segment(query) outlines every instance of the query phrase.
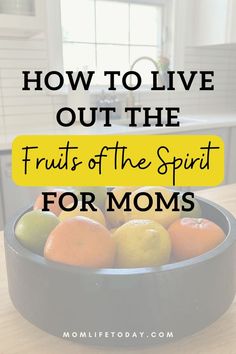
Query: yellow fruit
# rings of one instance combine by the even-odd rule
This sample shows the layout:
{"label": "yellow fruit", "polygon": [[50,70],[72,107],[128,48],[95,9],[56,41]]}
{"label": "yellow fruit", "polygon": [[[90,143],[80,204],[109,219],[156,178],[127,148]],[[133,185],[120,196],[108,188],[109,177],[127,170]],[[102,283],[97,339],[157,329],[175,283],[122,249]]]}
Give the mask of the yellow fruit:
{"label": "yellow fruit", "polygon": [[[106,223],[105,218],[101,210],[96,206],[97,211],[94,211],[90,209],[87,210],[89,211],[81,211],[82,206],[82,202],[80,201],[78,201],[78,207],[72,211],[62,211],[59,216],[60,221],[64,221],[72,218],[77,216],[81,216],[86,217],[93,220],[98,222],[103,225],[106,226]],[[67,206],[70,207],[70,206],[71,205]]]}
{"label": "yellow fruit", "polygon": [[171,243],[169,234],[163,226],[152,220],[131,220],[117,229],[113,235],[113,238],[116,243],[116,257],[115,266],[121,268],[133,268],[157,266],[168,263],[171,251]]}
{"label": "yellow fruit", "polygon": [[[168,203],[172,196],[172,192],[167,189],[163,187],[142,187],[132,193],[131,198],[131,209],[133,210],[125,215],[126,221],[136,219],[144,219],[153,220],[159,223],[165,227],[169,226],[172,223],[176,220],[180,218],[180,211],[172,211],[172,206],[167,210],[161,203],[162,211],[156,211],[156,204],[157,196],[154,194],[159,191]],[[143,193],[143,192],[147,193],[152,197],[153,201],[153,206],[149,210],[145,211],[141,211],[136,209],[133,204],[134,197],[139,193]],[[138,199],[138,203],[139,207],[144,208],[147,206],[147,197],[142,195]]]}
{"label": "yellow fruit", "polygon": [[[116,208],[116,207],[113,203],[115,211],[107,211],[106,212],[106,218],[110,227],[112,228],[116,228],[124,223],[126,219],[125,218],[125,212],[121,209]],[[140,187],[132,187],[123,186],[119,187],[115,187],[112,191],[112,192],[119,203],[120,203],[123,197],[126,192],[132,192],[139,188]],[[108,198],[107,196],[106,203],[106,207],[105,209],[107,210],[108,206]]]}
{"label": "yellow fruit", "polygon": [[113,235],[117,229],[118,228],[112,228],[111,230],[110,228],[110,233]]}

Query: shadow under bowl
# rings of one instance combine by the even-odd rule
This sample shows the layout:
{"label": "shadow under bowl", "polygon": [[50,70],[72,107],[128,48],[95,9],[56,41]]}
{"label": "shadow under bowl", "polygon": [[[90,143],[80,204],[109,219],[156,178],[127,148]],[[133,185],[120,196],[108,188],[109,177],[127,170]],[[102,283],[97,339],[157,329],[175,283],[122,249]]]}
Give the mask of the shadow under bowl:
{"label": "shadow under bowl", "polygon": [[133,345],[137,346],[158,344],[171,341],[194,333],[209,325],[224,313],[232,302],[235,295],[236,283],[235,267],[236,245],[236,220],[230,213],[223,208],[211,202],[198,198],[204,217],[216,222],[225,232],[226,238],[220,245],[203,255],[181,262],[164,265],[160,267],[129,269],[88,269],[51,262],[37,255],[26,249],[17,241],[14,231],[16,223],[23,213],[9,224],[5,233],[5,248],[9,290],[11,300],[18,311],[33,324],[50,333],[59,337],[99,345],[116,345],[120,346]]}

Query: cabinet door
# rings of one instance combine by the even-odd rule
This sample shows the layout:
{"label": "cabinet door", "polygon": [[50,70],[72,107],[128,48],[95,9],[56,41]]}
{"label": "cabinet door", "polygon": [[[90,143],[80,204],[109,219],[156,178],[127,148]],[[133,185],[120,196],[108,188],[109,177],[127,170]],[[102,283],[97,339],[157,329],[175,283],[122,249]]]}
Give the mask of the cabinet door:
{"label": "cabinet door", "polygon": [[236,1],[234,0],[229,0],[230,5],[229,8],[228,15],[229,13],[228,27],[229,43],[236,43]]}
{"label": "cabinet door", "polygon": [[27,9],[29,10],[23,8],[21,13],[20,11],[21,7],[16,4],[14,9],[10,1],[6,1],[1,5],[0,12],[0,36],[7,37],[29,37],[44,31],[45,27],[46,7],[45,0],[32,0],[32,5]]}
{"label": "cabinet door", "polygon": [[236,183],[236,156],[235,158],[236,152],[236,127],[232,127],[230,131],[230,148],[228,162],[229,160],[229,174],[228,183]]}
{"label": "cabinet door", "polygon": [[0,183],[0,231],[3,230],[3,226],[4,224],[3,219],[4,221],[3,212],[3,203],[2,192],[2,188]]}
{"label": "cabinet door", "polygon": [[41,189],[37,188],[29,187],[24,187],[16,186],[12,180],[11,173],[11,157],[10,153],[6,154],[0,155],[0,167],[2,191],[2,196],[4,216],[4,223],[8,222],[11,218],[19,212],[33,204],[33,202]]}
{"label": "cabinet door", "polygon": [[229,18],[230,0],[190,0],[192,7],[192,12],[188,15],[192,16],[192,27],[191,36],[189,40],[190,45],[198,46],[211,45],[223,44],[228,42]]}

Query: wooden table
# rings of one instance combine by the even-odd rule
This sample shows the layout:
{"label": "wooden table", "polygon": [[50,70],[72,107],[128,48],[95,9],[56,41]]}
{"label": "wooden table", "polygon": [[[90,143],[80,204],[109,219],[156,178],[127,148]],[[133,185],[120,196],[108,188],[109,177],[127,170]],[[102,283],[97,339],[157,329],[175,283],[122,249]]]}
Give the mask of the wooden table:
{"label": "wooden table", "polygon": [[[4,256],[3,241],[3,233],[0,233],[0,354],[70,354],[87,353],[91,354],[110,353],[131,353],[150,354],[154,353],[169,354],[236,354],[236,301],[222,317],[209,327],[197,334],[179,341],[173,344],[168,344],[160,347],[127,349],[92,347],[68,342],[50,335],[38,329],[25,320],[14,308],[9,298],[7,286],[7,281]],[[197,194],[216,202],[228,209],[236,216],[236,184],[198,192]]]}

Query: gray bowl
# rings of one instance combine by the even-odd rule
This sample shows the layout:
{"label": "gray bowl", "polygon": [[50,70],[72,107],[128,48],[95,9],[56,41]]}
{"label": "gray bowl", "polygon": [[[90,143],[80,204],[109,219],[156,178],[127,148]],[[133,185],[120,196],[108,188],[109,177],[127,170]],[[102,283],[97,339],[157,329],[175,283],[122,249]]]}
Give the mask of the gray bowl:
{"label": "gray bowl", "polygon": [[[218,205],[202,199],[198,199],[205,217],[217,223],[224,231],[227,237],[221,244],[212,250],[200,256],[181,262],[164,265],[160,267],[129,269],[88,269],[51,262],[25,249],[17,240],[14,231],[15,225],[21,214],[9,224],[5,233],[5,249],[10,297],[17,310],[27,319],[35,325],[46,331],[59,337],[99,345],[152,345],[171,341],[194,333],[207,326],[221,316],[228,308],[234,299],[236,286],[235,262],[236,250],[236,220],[230,213]],[[133,337],[135,332],[138,337]],[[139,332],[143,332],[142,337]]]}

